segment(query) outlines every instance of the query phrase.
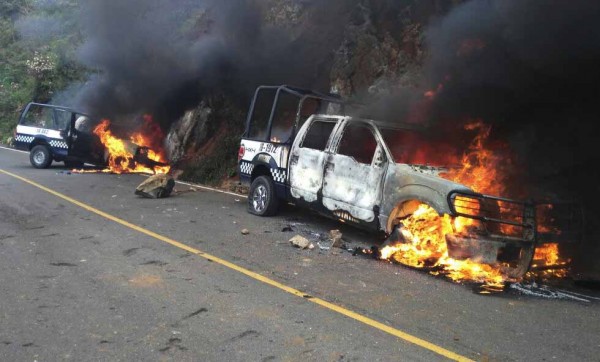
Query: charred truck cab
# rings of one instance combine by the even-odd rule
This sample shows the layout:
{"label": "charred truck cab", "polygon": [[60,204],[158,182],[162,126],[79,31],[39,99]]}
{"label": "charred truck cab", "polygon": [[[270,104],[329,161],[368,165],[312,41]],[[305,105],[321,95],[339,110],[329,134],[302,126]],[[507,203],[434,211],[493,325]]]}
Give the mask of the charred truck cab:
{"label": "charred truck cab", "polygon": [[82,167],[86,163],[102,166],[106,164],[106,153],[104,148],[97,136],[93,134],[94,119],[88,115],[66,107],[35,103],[29,103],[22,112],[15,133],[14,142],[15,148],[30,152],[30,163],[37,168],[48,168],[53,161],[64,162],[66,167]]}
{"label": "charred truck cab", "polygon": [[576,241],[578,237],[569,232],[581,230],[581,225],[574,222],[583,218],[569,217],[570,229],[562,228],[558,236],[547,223],[544,230],[537,227],[543,209],[555,212],[552,216],[546,215],[546,219],[561,223],[563,215],[573,215],[573,210],[563,212],[557,204],[549,208],[532,202],[524,202],[477,193],[467,186],[446,179],[440,176],[448,168],[409,164],[401,157],[407,146],[401,141],[417,137],[421,130],[408,125],[390,124],[343,115],[345,104],[337,97],[286,86],[258,88],[251,105],[238,156],[240,181],[249,185],[248,211],[259,216],[274,215],[281,201],[302,205],[328,217],[363,228],[387,234],[389,243],[403,242],[398,229],[403,219],[411,215],[423,204],[434,209],[438,214],[467,218],[477,225],[466,232],[446,233],[446,242],[449,255],[456,259],[471,259],[502,266],[508,275],[521,276],[530,268],[536,246],[545,242]]}

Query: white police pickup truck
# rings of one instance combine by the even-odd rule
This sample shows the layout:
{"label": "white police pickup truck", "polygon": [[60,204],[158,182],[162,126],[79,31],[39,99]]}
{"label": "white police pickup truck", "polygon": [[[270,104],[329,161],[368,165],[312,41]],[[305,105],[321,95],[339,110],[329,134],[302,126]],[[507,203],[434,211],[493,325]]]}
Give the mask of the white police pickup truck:
{"label": "white police pickup truck", "polygon": [[30,163],[37,168],[48,168],[53,161],[64,162],[66,167],[73,168],[79,168],[85,163],[102,166],[106,164],[106,152],[98,137],[93,134],[94,121],[90,116],[66,107],[35,103],[29,103],[22,112],[14,136],[14,148],[30,152]]}
{"label": "white police pickup truck", "polygon": [[[248,115],[238,154],[240,182],[250,185],[248,201],[248,212],[261,216],[274,215],[282,201],[307,207],[321,214],[359,227],[392,235],[401,219],[412,214],[423,203],[436,210],[439,215],[460,216],[475,219],[483,225],[478,236],[452,235],[456,244],[476,242],[485,244],[486,258],[489,263],[504,262],[514,265],[516,275],[522,275],[529,267],[537,243],[543,242],[541,233],[536,229],[536,205],[531,202],[524,202],[476,193],[468,187],[440,177],[441,168],[406,163],[404,153],[410,145],[402,143],[423,134],[423,130],[400,124],[388,124],[344,115],[346,104],[338,97],[287,86],[261,86],[256,90]],[[511,229],[510,236],[501,231]]]}

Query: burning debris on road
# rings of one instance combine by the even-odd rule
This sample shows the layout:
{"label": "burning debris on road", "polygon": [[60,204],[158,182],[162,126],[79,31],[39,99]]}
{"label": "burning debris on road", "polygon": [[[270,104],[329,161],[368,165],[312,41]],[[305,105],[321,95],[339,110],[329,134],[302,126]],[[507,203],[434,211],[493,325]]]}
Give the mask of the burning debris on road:
{"label": "burning debris on road", "polygon": [[[391,261],[413,268],[426,270],[435,275],[442,275],[456,282],[471,282],[480,283],[489,288],[501,290],[506,286],[507,282],[517,282],[525,279],[529,280],[559,278],[567,276],[569,260],[561,257],[557,243],[549,243],[536,246],[531,265],[524,270],[532,269],[526,273],[512,274],[513,268],[508,262],[496,262],[498,249],[477,240],[477,236],[473,236],[472,245],[465,245],[467,240],[463,239],[457,242],[455,235],[456,231],[465,227],[464,220],[455,219],[453,223],[449,215],[439,216],[436,211],[426,205],[421,205],[413,214],[402,221],[397,230],[400,241],[375,249],[377,258]],[[460,254],[466,248],[471,248],[475,251],[470,254]],[[491,253],[493,260],[486,260],[486,255]],[[370,249],[368,253],[374,252]]]}

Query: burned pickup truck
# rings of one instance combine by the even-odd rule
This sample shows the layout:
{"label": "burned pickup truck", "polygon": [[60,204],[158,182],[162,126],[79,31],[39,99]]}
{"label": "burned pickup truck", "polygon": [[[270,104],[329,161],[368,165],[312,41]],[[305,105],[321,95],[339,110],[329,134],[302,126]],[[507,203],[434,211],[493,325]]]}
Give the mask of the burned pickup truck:
{"label": "burned pickup truck", "polygon": [[440,215],[471,220],[479,225],[464,232],[454,230],[445,235],[449,253],[456,259],[476,259],[483,263],[508,265],[510,275],[521,276],[529,269],[536,246],[545,241],[559,239],[543,236],[536,224],[537,204],[476,193],[467,186],[439,177],[444,168],[402,163],[396,143],[404,139],[406,135],[420,130],[407,125],[389,124],[344,115],[345,103],[338,97],[286,86],[272,87],[263,86],[257,89],[249,111],[245,133],[241,141],[238,157],[240,180],[250,186],[248,205],[249,212],[261,216],[274,215],[282,201],[307,207],[323,215],[370,230],[379,231],[398,241],[398,228],[404,219],[411,215],[422,205],[432,208]]}

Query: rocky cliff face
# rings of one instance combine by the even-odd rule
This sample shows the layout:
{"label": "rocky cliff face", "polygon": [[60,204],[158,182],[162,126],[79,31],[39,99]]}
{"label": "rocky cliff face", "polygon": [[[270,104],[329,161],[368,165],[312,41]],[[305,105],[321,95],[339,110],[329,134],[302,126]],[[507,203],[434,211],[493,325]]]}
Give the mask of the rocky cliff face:
{"label": "rocky cliff face", "polygon": [[[303,54],[297,54],[298,59],[311,59],[296,67],[302,74],[291,77],[282,74],[280,83],[271,78],[263,81],[284,84],[291,78],[305,78],[311,81],[296,85],[337,93],[347,97],[362,94],[376,95],[390,92],[397,88],[416,86],[421,78],[421,68],[424,60],[423,37],[423,25],[431,18],[448,10],[454,1],[446,0],[412,1],[369,0],[359,1],[340,0],[332,1],[327,13],[313,1],[281,0],[261,0],[263,21],[286,29],[292,34],[290,47],[294,50],[294,43],[301,44],[296,48]],[[223,94],[204,100],[194,109],[189,111],[171,127],[167,141],[167,147],[172,159],[183,172],[182,177],[198,182],[221,183],[234,174],[238,143],[244,128],[245,117],[251,93],[241,96],[237,94]],[[334,24],[324,29],[322,23],[329,20]],[[263,83],[259,76],[251,89]],[[295,56],[292,50],[289,56]]]}
{"label": "rocky cliff face", "polygon": [[240,107],[233,104],[226,96],[221,95],[207,98],[200,103],[197,107],[185,113],[183,117],[173,124],[166,140],[167,151],[174,166],[183,179],[199,182],[216,184],[221,183],[235,175],[237,156],[237,150],[240,138],[244,128],[245,115]]}
{"label": "rocky cliff face", "polygon": [[392,87],[415,85],[420,74],[423,53],[421,24],[414,23],[409,19],[405,19],[403,26],[397,29],[398,33],[393,33],[376,22],[371,8],[362,5],[356,9],[353,17],[346,27],[342,43],[337,50],[331,72],[331,82],[333,90],[347,97],[359,92],[367,91],[371,93],[384,91]]}

